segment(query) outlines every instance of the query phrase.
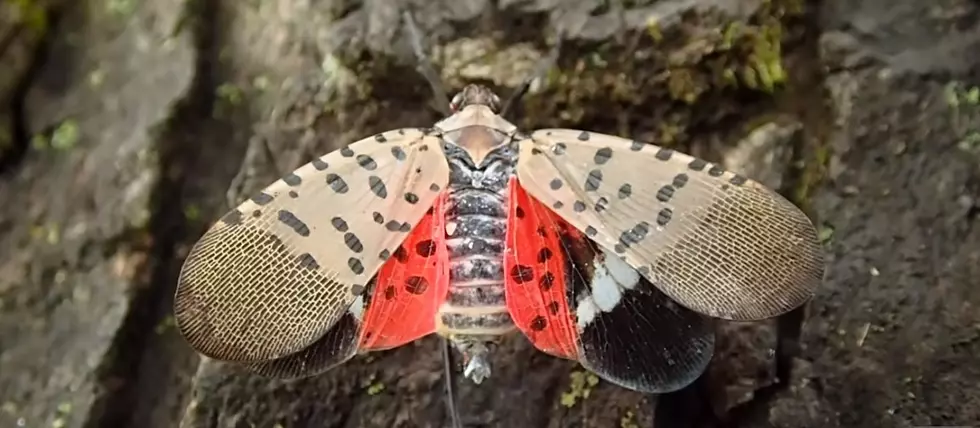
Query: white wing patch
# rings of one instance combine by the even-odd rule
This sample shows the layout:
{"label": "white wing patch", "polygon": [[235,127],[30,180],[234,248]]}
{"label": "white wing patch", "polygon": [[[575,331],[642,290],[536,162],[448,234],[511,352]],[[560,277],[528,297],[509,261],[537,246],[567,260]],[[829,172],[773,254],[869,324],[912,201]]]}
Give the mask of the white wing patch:
{"label": "white wing patch", "polygon": [[707,315],[736,320],[752,320],[773,317],[796,307],[809,299],[824,274],[823,254],[813,224],[797,207],[766,187],[715,165],[671,150],[613,136],[566,129],[544,129],[519,142],[518,180],[530,195],[549,207],[599,245],[615,254],[610,259],[621,257],[658,288],[684,306]]}
{"label": "white wing patch", "polygon": [[369,137],[321,157],[297,169],[238,206],[209,229],[189,253],[180,274],[175,304],[176,324],[192,346],[204,355],[227,361],[248,362],[270,360],[301,350],[321,337],[363,293],[370,279],[429,209],[448,183],[449,168],[438,138],[416,129],[399,129]]}
{"label": "white wing patch", "polygon": [[612,312],[621,301],[625,292],[634,289],[639,281],[640,277],[636,270],[605,248],[599,248],[602,252],[601,258],[598,253],[593,265],[594,269],[589,295],[585,295],[577,304],[576,311],[578,328],[583,328],[591,322],[601,312]]}

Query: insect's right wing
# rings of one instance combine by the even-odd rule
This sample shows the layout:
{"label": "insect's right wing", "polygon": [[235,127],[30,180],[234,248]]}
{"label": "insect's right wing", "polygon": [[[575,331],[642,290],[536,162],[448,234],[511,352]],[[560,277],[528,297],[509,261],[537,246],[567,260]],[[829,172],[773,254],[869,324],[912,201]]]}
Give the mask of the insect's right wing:
{"label": "insect's right wing", "polygon": [[426,214],[447,187],[450,170],[440,146],[440,139],[415,129],[400,129],[379,134],[318,158],[271,185],[221,218],[192,248],[180,272],[174,307],[178,328],[195,350],[212,358],[252,365],[285,357],[300,358],[305,351],[307,362],[326,366],[352,357],[353,350],[336,353],[325,360],[322,345],[333,341],[337,351],[357,340],[355,328],[345,328],[340,324],[356,322],[354,301],[361,298],[373,277]]}

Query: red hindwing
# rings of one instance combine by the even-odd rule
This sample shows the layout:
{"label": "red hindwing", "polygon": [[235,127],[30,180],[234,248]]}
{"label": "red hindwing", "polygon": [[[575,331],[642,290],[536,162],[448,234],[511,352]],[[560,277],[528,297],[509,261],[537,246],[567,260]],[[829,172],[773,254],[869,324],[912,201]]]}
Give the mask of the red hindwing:
{"label": "red hindwing", "polygon": [[447,294],[449,278],[443,209],[447,194],[443,194],[396,251],[392,253],[377,274],[374,289],[362,320],[359,350],[366,351],[388,349],[405,344],[434,332],[436,328],[436,316],[439,305],[444,302]]}
{"label": "red hindwing", "polygon": [[505,273],[505,293],[508,309],[516,325],[530,340],[536,348],[551,355],[577,360],[578,352],[576,327],[568,303],[568,285],[566,281],[566,252],[562,250],[560,233],[571,232],[566,223],[549,209],[529,196],[513,177],[509,184],[510,206],[508,216],[504,265]]}

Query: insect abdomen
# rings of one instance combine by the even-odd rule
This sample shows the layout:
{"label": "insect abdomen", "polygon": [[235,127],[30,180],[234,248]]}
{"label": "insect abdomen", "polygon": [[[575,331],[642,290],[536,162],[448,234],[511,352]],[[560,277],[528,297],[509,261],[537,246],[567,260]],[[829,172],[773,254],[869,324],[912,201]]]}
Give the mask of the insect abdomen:
{"label": "insect abdomen", "polygon": [[496,174],[506,174],[506,167],[502,171],[493,164],[481,170],[474,168],[461,160],[451,158],[452,179],[450,185],[451,191],[446,216],[446,240],[449,256],[449,288],[446,302],[441,306],[439,317],[443,326],[442,333],[451,337],[479,336],[484,337],[500,336],[516,329],[507,309],[504,292],[503,256],[506,233],[507,207],[506,193],[503,187],[497,185]]}

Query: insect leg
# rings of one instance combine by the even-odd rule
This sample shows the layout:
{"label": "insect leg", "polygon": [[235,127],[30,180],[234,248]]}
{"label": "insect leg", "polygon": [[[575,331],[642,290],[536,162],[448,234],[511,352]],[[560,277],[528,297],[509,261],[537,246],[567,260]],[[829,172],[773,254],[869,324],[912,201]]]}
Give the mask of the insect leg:
{"label": "insect leg", "polygon": [[449,107],[449,99],[443,83],[440,76],[435,70],[431,61],[424,51],[421,34],[411,13],[407,11],[403,12],[404,21],[409,34],[409,40],[416,58],[416,69],[423,75],[430,86],[437,103],[437,107],[442,115],[449,117],[452,113]]}
{"label": "insect leg", "polygon": [[543,76],[555,65],[558,59],[564,34],[561,28],[556,28],[556,41],[545,57],[538,61],[534,69],[524,80],[515,92],[508,98],[500,112],[500,116],[505,117],[510,110],[527,92],[534,81]]}
{"label": "insect leg", "polygon": [[448,339],[442,338],[443,346],[444,376],[446,385],[447,403],[447,408],[451,422],[453,428],[462,428],[456,406],[455,385],[456,379],[455,360],[453,352],[452,345]]}

